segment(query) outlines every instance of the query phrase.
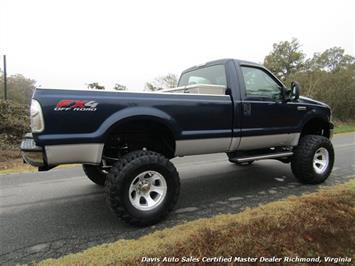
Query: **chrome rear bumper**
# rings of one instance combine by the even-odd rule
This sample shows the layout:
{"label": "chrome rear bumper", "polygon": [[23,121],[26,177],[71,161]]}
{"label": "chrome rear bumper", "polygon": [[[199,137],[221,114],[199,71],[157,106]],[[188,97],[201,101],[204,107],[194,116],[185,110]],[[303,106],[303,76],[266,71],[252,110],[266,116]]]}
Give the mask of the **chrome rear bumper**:
{"label": "chrome rear bumper", "polygon": [[38,167],[40,171],[48,170],[58,165],[62,164],[79,163],[100,164],[104,145],[103,143],[88,143],[72,144],[52,145],[48,145],[43,147],[37,146],[35,142],[31,133],[27,133],[23,138],[21,145],[22,156],[25,162],[33,166]]}
{"label": "chrome rear bumper", "polygon": [[23,138],[21,144],[21,151],[24,161],[33,166],[40,167],[41,167],[45,166],[45,162],[44,157],[45,155],[42,147],[37,146],[35,142],[31,133],[27,133]]}

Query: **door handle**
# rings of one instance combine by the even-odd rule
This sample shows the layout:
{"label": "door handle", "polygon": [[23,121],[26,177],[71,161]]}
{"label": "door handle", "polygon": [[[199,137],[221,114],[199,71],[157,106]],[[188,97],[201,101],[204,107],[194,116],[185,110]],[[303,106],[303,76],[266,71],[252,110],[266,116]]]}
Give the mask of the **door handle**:
{"label": "door handle", "polygon": [[297,110],[300,111],[308,110],[307,109],[307,107],[305,106],[297,106]]}
{"label": "door handle", "polygon": [[250,116],[251,114],[251,104],[249,103],[243,103],[243,114],[246,116]]}

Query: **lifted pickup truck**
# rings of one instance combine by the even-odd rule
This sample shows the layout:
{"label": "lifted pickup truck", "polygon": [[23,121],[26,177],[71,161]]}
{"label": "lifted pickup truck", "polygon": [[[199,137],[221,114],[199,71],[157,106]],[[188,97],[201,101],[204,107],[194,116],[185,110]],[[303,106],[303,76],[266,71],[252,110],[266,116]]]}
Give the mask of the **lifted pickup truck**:
{"label": "lifted pickup truck", "polygon": [[293,174],[301,182],[311,184],[321,183],[328,177],[333,167],[334,153],[330,139],[332,135],[331,110],[326,104],[299,96],[300,90],[298,83],[294,81],[289,89],[269,71],[262,66],[254,63],[232,59],[223,59],[190,68],[184,71],[179,80],[177,88],[155,92],[124,92],[80,90],[36,89],[31,104],[31,133],[26,134],[21,145],[24,160],[42,171],[50,169],[60,164],[81,163],[88,178],[97,184],[105,187],[108,204],[115,213],[126,222],[137,225],[145,225],[154,224],[164,218],[177,202],[180,186],[178,171],[169,160],[177,156],[182,156],[225,152],[230,162],[239,165],[248,165],[257,160],[266,159],[275,159],[285,163],[290,163]]}

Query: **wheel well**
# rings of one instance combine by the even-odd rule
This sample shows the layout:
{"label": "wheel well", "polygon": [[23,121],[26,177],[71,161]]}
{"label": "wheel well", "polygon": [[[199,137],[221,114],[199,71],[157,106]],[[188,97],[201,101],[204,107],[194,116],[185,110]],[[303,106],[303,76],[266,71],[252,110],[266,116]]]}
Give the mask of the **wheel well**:
{"label": "wheel well", "polygon": [[104,147],[103,156],[107,156],[116,158],[130,151],[146,149],[160,153],[169,158],[173,158],[175,154],[175,140],[173,132],[165,125],[163,123],[152,120],[142,119],[137,119],[118,124],[111,129],[106,139]]}
{"label": "wheel well", "polygon": [[311,135],[320,135],[325,137],[330,138],[330,126],[328,122],[318,118],[314,118],[307,122],[304,126],[301,133],[301,136],[313,134]]}

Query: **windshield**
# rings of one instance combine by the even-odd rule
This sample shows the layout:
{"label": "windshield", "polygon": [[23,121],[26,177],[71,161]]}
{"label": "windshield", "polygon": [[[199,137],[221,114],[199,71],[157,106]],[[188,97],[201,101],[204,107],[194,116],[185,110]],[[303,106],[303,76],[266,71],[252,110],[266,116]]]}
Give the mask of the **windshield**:
{"label": "windshield", "polygon": [[221,85],[227,87],[225,69],[224,65],[212,65],[214,66],[210,66],[201,68],[184,73],[181,77],[178,86],[184,86],[198,84],[202,84]]}

